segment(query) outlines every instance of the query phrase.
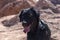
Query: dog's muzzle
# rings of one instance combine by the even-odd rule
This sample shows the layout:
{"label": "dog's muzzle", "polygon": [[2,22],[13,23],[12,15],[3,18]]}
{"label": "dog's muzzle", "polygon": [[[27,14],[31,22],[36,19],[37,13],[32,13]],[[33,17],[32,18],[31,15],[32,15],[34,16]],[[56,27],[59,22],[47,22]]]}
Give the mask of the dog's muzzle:
{"label": "dog's muzzle", "polygon": [[24,31],[23,29],[24,33],[28,33],[30,30],[31,24],[30,24],[26,21],[22,21],[22,26],[24,27]]}

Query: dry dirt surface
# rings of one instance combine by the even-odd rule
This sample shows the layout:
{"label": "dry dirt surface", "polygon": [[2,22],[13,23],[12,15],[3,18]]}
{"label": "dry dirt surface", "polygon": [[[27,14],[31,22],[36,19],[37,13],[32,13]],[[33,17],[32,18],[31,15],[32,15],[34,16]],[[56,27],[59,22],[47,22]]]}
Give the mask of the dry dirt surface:
{"label": "dry dirt surface", "polygon": [[4,26],[1,22],[4,20],[7,20],[8,18],[8,20],[15,16],[16,15],[12,15],[10,16],[5,17],[1,18],[0,19],[0,40],[26,40],[25,36],[26,38],[26,34],[22,32],[24,31],[22,31],[23,29],[21,25],[21,23],[19,23],[19,22],[14,25],[15,26],[9,26],[11,27],[7,26],[9,27]]}
{"label": "dry dirt surface", "polygon": [[[5,0],[0,0],[0,5],[1,3],[0,8],[0,18],[1,16],[0,21],[0,40],[26,40],[26,36],[28,36],[23,32],[23,28],[20,22],[19,21],[18,15],[17,15],[20,10],[24,8],[29,8],[27,7],[35,6],[36,3],[36,9],[37,7],[41,12],[40,18],[46,21],[46,22],[51,30],[51,40],[60,40],[60,5],[57,5],[55,6],[52,4],[46,0],[45,1],[44,3],[44,0],[40,2],[42,2],[43,3],[37,2],[37,5],[36,2],[33,1],[35,0],[31,1],[33,0],[26,1],[22,2],[24,1],[16,0],[7,0],[9,1]],[[59,13],[55,13],[51,10],[55,10],[56,12],[55,8],[56,7],[57,10],[59,10]],[[40,10],[40,7],[48,7],[48,9],[45,9],[41,10],[43,9]],[[30,1],[30,2],[29,3],[29,1]],[[57,3],[58,3],[58,2],[57,1]],[[13,14],[15,15],[12,15]],[[11,16],[8,16],[9,15]],[[4,17],[3,18],[3,16],[4,16]]]}
{"label": "dry dirt surface", "polygon": [[[7,16],[0,18],[0,40],[26,40],[26,37],[27,35],[25,33],[23,33],[23,28],[20,22],[19,22],[19,20],[17,19],[16,15]],[[55,14],[54,13],[52,14],[52,13],[46,12],[46,13],[43,13],[41,14],[41,19],[45,20],[48,25],[51,31],[51,40],[60,40],[60,14]],[[4,20],[9,20],[9,21],[6,21],[7,23],[4,24],[7,25],[7,24],[9,25],[9,23],[12,23],[12,24],[10,24],[10,26],[7,27],[7,26],[4,26],[2,23]],[[17,21],[15,24],[13,21]],[[8,23],[8,22],[10,22]],[[16,20],[15,20],[16,19]],[[13,24],[13,25],[12,25]]]}

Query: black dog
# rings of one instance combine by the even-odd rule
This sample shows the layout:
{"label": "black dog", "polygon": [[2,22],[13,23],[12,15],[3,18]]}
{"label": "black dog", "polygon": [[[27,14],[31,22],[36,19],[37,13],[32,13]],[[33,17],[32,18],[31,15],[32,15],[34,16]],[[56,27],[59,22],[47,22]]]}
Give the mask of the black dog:
{"label": "black dog", "polygon": [[27,40],[50,40],[51,33],[49,28],[47,27],[49,26],[40,19],[39,18],[39,13],[37,13],[37,11],[33,8],[29,8],[22,10],[20,16],[19,14],[20,22],[22,22],[22,26],[24,27],[24,32],[27,33]]}

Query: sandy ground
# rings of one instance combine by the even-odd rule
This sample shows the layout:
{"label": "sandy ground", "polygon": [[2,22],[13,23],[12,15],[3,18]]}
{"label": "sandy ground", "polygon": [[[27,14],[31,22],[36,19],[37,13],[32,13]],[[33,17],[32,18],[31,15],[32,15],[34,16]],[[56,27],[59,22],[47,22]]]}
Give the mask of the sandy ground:
{"label": "sandy ground", "polygon": [[9,19],[15,16],[13,15],[11,16],[9,16],[1,18],[0,21],[0,40],[26,40],[26,35],[27,34],[23,33],[23,27],[22,29],[21,23],[17,23],[16,25],[9,27],[7,27],[3,25],[2,24],[1,22],[4,20]]}
{"label": "sandy ground", "polygon": [[[10,19],[16,15],[10,15],[12,16],[8,16],[0,18],[0,40],[26,40],[26,35],[27,34],[23,33],[23,29],[21,23],[19,23],[19,22],[14,25],[10,27],[7,27],[5,26],[1,23],[2,21],[8,19],[6,20]],[[51,30],[52,34],[51,32],[52,36],[51,34],[51,40],[60,40],[60,14],[54,14],[42,13],[41,15],[41,19],[42,19],[46,21],[48,25]]]}

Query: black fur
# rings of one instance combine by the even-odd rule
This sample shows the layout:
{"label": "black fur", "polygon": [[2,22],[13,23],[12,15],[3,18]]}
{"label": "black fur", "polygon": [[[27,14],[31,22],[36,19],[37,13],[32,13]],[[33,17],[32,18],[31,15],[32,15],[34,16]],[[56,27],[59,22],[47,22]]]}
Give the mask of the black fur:
{"label": "black fur", "polygon": [[[39,18],[39,13],[37,13],[37,11],[33,8],[29,8],[22,10],[20,16],[19,14],[20,22],[22,22],[22,23],[23,27],[28,25],[31,24],[32,24],[30,28],[30,30],[27,34],[27,40],[50,40],[51,33],[50,29],[49,29],[47,24],[43,21],[40,19]],[[23,22],[24,20],[26,23]],[[30,15],[31,13],[31,17]],[[33,25],[32,23],[33,21]]]}

